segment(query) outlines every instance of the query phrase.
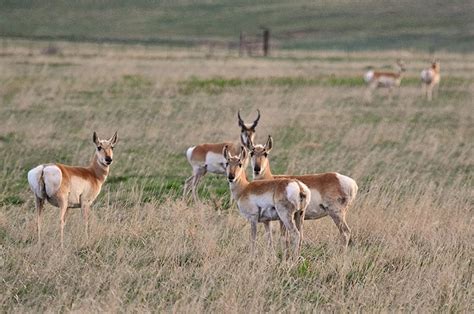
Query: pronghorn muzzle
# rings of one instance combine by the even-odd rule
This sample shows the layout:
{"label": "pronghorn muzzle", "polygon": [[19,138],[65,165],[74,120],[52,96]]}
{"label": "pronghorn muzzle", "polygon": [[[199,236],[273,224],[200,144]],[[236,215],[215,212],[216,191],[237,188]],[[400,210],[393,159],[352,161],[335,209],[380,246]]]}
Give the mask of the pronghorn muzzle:
{"label": "pronghorn muzzle", "polygon": [[106,156],[105,159],[106,164],[109,165],[111,164],[113,160],[112,159],[110,156]]}

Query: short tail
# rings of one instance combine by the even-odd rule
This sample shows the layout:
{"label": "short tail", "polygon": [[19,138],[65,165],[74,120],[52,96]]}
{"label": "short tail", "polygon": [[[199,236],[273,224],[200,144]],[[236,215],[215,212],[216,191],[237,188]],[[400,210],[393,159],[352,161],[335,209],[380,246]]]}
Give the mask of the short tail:
{"label": "short tail", "polygon": [[46,199],[47,197],[46,189],[44,180],[44,176],[43,171],[44,171],[44,167],[45,166],[41,165],[33,169],[28,172],[28,180],[31,190],[34,192],[35,196],[41,199]]}
{"label": "short tail", "polygon": [[296,180],[297,185],[298,183],[299,189],[299,204],[298,209],[301,210],[306,210],[306,209],[309,204],[311,197],[311,193],[308,187],[300,181],[298,180]]}

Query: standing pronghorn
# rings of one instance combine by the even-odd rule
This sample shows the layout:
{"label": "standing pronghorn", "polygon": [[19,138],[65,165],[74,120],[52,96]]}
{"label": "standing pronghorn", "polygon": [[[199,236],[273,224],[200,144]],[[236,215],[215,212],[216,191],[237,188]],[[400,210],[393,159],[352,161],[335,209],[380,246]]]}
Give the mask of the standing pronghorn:
{"label": "standing pronghorn", "polygon": [[364,74],[364,79],[368,86],[366,96],[370,101],[373,91],[378,88],[388,88],[389,92],[389,96],[391,100],[392,95],[392,91],[394,87],[400,87],[401,81],[403,74],[406,70],[404,63],[400,60],[397,60],[397,64],[399,68],[398,72],[382,72],[370,70]]}
{"label": "standing pronghorn", "polygon": [[87,167],[77,167],[69,166],[57,163],[39,165],[28,172],[28,182],[35,196],[35,204],[37,212],[38,243],[41,244],[41,215],[43,211],[45,199],[52,205],[60,208],[61,234],[61,247],[63,247],[64,231],[67,209],[70,208],[81,208],[85,222],[85,228],[87,238],[88,236],[88,217],[91,204],[95,200],[99,193],[102,185],[105,181],[109,172],[109,167],[113,160],[113,149],[117,141],[117,132],[108,140],[100,140],[95,131],[93,134],[93,142],[96,147],[95,153],[89,166]]}
{"label": "standing pronghorn", "polygon": [[[240,143],[223,142],[225,143],[220,143],[202,144],[188,148],[186,152],[186,156],[189,163],[192,167],[193,173],[185,182],[183,192],[183,197],[186,197],[189,193],[190,184],[193,197],[195,202],[198,202],[197,190],[197,186],[204,175],[208,172],[221,175],[225,174],[225,164],[226,162],[222,155],[222,153],[224,146],[228,146],[230,151],[234,154],[238,154],[240,151]],[[258,115],[252,124],[245,124],[240,115],[240,110],[238,113],[238,124],[241,128],[241,142],[248,147],[250,141],[254,139],[255,135],[255,129],[260,118],[260,111],[256,110]]]}
{"label": "standing pronghorn", "polygon": [[423,95],[426,95],[429,101],[431,101],[432,97],[433,89],[434,89],[438,90],[439,86],[440,78],[440,65],[438,61],[437,60],[433,60],[430,68],[426,69],[425,69],[421,72],[422,90]]}
{"label": "standing pronghorn", "polygon": [[358,187],[355,181],[351,178],[334,172],[317,174],[303,175],[273,175],[271,171],[268,157],[273,145],[273,138],[269,136],[266,145],[253,145],[251,142],[251,151],[250,151],[253,174],[255,180],[290,178],[299,180],[308,186],[311,192],[311,201],[305,213],[305,219],[318,219],[329,215],[337,226],[344,240],[346,248],[351,241],[351,231],[346,222],[346,214],[349,207],[357,193]]}
{"label": "standing pronghorn", "polygon": [[[294,179],[266,180],[249,182],[246,176],[244,162],[247,158],[247,150],[242,145],[240,154],[234,157],[229,151],[228,146],[224,146],[223,155],[226,161],[226,173],[232,195],[236,201],[240,212],[251,224],[251,241],[252,253],[255,249],[255,245],[257,226],[257,222],[264,222],[266,230],[269,231],[270,221],[275,220],[280,220],[290,234],[292,238],[294,253],[298,256],[303,236],[303,219],[305,211],[311,199],[311,195],[310,191],[306,185],[299,181]],[[271,245],[271,233],[267,232],[269,242]]]}

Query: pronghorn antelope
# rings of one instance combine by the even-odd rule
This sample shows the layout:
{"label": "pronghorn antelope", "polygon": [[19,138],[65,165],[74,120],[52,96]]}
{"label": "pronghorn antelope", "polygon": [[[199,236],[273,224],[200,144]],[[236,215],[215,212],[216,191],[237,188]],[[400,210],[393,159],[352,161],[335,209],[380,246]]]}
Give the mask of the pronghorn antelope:
{"label": "pronghorn antelope", "polygon": [[425,94],[429,101],[431,101],[433,91],[436,87],[436,91],[439,87],[440,77],[440,65],[438,61],[434,60],[433,60],[430,68],[426,69],[425,69],[421,72],[422,90],[424,96]]}
{"label": "pronghorn antelope", "polygon": [[392,91],[394,87],[400,87],[401,81],[403,74],[406,70],[404,63],[400,60],[397,60],[397,64],[399,68],[398,72],[382,72],[370,70],[364,74],[364,79],[368,86],[366,95],[368,99],[371,99],[372,93],[375,89],[380,88],[388,88],[389,92],[389,97],[392,98]]}
{"label": "pronghorn antelope", "polygon": [[269,136],[266,145],[253,145],[251,142],[250,149],[251,163],[254,180],[290,178],[299,180],[308,186],[311,192],[311,201],[305,213],[305,219],[310,220],[319,219],[328,215],[330,216],[338,228],[343,238],[346,247],[351,243],[351,231],[346,221],[346,213],[350,205],[356,196],[358,189],[356,182],[351,178],[334,172],[317,174],[303,175],[273,175],[271,171],[268,155],[272,148],[273,144],[273,138]]}
{"label": "pronghorn antelope", "polygon": [[31,189],[35,196],[35,204],[37,212],[37,222],[38,244],[41,244],[41,217],[46,199],[52,205],[60,208],[61,234],[61,247],[63,247],[64,232],[64,228],[66,221],[66,215],[68,208],[81,208],[83,213],[86,235],[88,238],[88,217],[91,204],[96,199],[109,172],[109,167],[113,160],[113,149],[118,140],[117,136],[117,132],[108,140],[100,140],[95,131],[93,134],[93,142],[96,148],[92,161],[88,167],[76,167],[55,163],[39,165],[28,172],[28,181]]}
{"label": "pronghorn antelope", "polygon": [[228,146],[224,146],[223,155],[226,161],[226,175],[229,182],[231,192],[233,197],[236,201],[240,212],[251,224],[251,244],[252,252],[255,252],[255,246],[257,226],[257,222],[263,222],[267,231],[268,243],[272,243],[270,228],[270,221],[279,219],[291,236],[294,252],[298,257],[303,235],[303,219],[305,211],[311,199],[311,193],[307,186],[303,183],[295,179],[267,180],[248,182],[243,161],[247,160],[247,150],[242,145],[240,154],[235,156],[230,153]]}
{"label": "pronghorn antelope", "polygon": [[[202,144],[188,148],[186,152],[186,156],[189,163],[192,167],[193,173],[189,178],[187,178],[184,185],[183,197],[186,197],[191,190],[195,202],[198,202],[197,187],[201,179],[207,172],[216,174],[225,175],[225,164],[226,162],[222,155],[222,153],[224,146],[228,146],[231,153],[236,154],[240,152],[240,143],[223,142],[223,143]],[[255,135],[255,129],[260,118],[260,111],[257,109],[257,117],[253,122],[248,124],[244,122],[240,115],[240,109],[238,115],[238,124],[241,128],[241,135],[240,133],[241,142],[246,146],[248,146],[250,141],[254,139]]]}

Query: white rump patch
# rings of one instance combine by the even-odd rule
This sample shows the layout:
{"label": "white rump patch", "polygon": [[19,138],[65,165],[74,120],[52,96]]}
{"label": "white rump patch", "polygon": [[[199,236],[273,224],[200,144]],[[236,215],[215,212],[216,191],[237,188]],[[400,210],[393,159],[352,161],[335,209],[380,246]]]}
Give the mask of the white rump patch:
{"label": "white rump patch", "polygon": [[342,175],[338,173],[336,173],[336,175],[338,179],[342,189],[348,198],[348,202],[350,203],[355,197],[357,193],[358,189],[358,187],[355,181],[351,178],[347,176]]}
{"label": "white rump patch", "polygon": [[298,205],[300,201],[300,188],[297,182],[293,181],[288,184],[286,188],[287,199],[298,208],[299,207]]}
{"label": "white rump patch", "polygon": [[366,72],[364,75],[364,79],[366,83],[370,83],[372,80],[374,75],[374,71],[371,70],[371,71]]}
{"label": "white rump patch", "polygon": [[424,83],[429,84],[430,84],[433,78],[430,70],[426,70],[426,69],[421,72],[421,79]]}
{"label": "white rump patch", "polygon": [[28,181],[31,189],[35,195],[39,198],[43,199],[44,197],[44,192],[42,186],[40,182],[41,178],[41,174],[43,170],[44,166],[43,165],[39,165],[28,172]]}
{"label": "white rump patch", "polygon": [[46,194],[50,197],[52,197],[59,189],[61,185],[62,179],[62,175],[61,171],[57,166],[53,165],[50,165],[43,168],[43,178],[45,185],[46,190]]}
{"label": "white rump patch", "polygon": [[191,162],[191,159],[192,153],[195,147],[196,146],[191,146],[193,147],[189,147],[186,151],[186,155],[188,162],[192,163]]}
{"label": "white rump patch", "polygon": [[225,165],[226,161],[223,155],[211,152],[206,153],[206,159],[205,164],[206,162],[206,168],[208,172],[218,174],[224,174],[225,172]]}

